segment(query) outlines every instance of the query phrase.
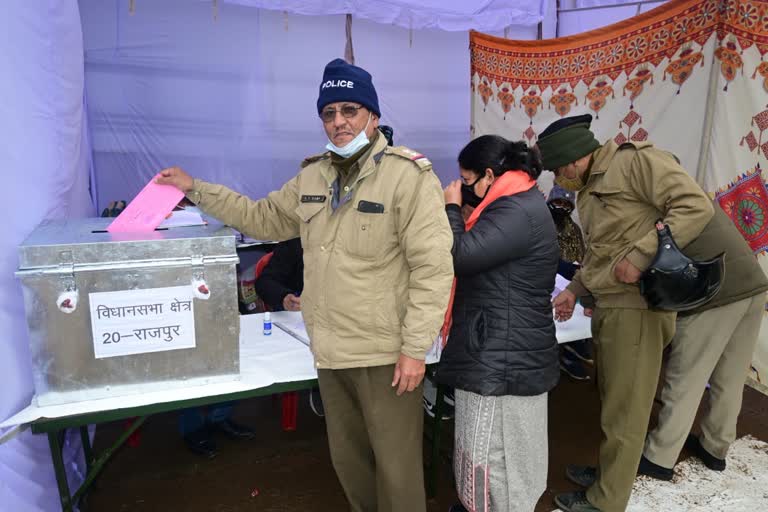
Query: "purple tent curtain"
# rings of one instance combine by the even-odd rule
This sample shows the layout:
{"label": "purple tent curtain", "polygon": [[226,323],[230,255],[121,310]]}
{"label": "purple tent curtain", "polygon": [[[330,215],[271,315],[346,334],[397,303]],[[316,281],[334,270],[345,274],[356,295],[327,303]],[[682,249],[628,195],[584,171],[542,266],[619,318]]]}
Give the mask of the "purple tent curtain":
{"label": "purple tent curtain", "polygon": [[[326,62],[343,55],[345,44],[345,16],[302,16],[229,4],[221,5],[215,18],[209,2],[178,0],[138,3],[132,16],[123,1],[81,0],[89,124],[91,129],[99,208],[116,199],[130,200],[160,168],[177,164],[198,178],[225,184],[253,198],[263,197],[295,175],[303,158],[323,151],[327,141],[316,111],[317,88]],[[372,72],[383,114],[382,123],[394,127],[395,144],[409,146],[427,155],[443,180],[457,176],[456,156],[469,137],[468,59],[466,33],[426,30],[410,34],[406,29],[356,19],[352,22],[356,63]]]}
{"label": "purple tent curtain", "polygon": [[[94,211],[89,194],[88,165],[90,149],[85,142],[83,96],[84,90],[82,36],[78,7],[75,1],[41,0],[33,2],[9,2],[4,7],[0,22],[0,96],[7,99],[0,104],[0,161],[3,165],[4,196],[0,206],[0,218],[4,219],[0,241],[0,323],[3,327],[3,338],[0,343],[0,418],[7,418],[28,404],[33,394],[25,317],[21,289],[14,275],[17,265],[17,247],[37,224],[46,219],[91,216]],[[33,435],[27,431],[0,446],[0,509],[13,511],[58,510],[60,506],[46,437]],[[64,458],[72,485],[81,479],[84,467],[78,437],[69,435],[65,441]]]}
{"label": "purple tent curtain", "polygon": [[335,15],[351,13],[355,18],[417,30],[426,29],[437,29],[447,31],[467,31],[471,29],[487,32],[500,31],[511,25],[526,26],[533,26],[542,21],[548,4],[547,0],[483,0],[477,1],[455,0],[223,0],[227,3],[304,15]]}

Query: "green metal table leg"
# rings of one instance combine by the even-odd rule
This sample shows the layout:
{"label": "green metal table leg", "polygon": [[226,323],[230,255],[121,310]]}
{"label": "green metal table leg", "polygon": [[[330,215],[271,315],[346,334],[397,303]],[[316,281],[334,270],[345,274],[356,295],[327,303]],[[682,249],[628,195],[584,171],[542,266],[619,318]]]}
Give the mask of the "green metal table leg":
{"label": "green metal table leg", "polygon": [[62,450],[60,435],[62,431],[48,432],[49,445],[57,483],[59,492],[61,505],[64,512],[72,512],[72,502],[65,469],[63,461]]}
{"label": "green metal table leg", "polygon": [[80,427],[81,442],[84,454],[86,464],[87,474],[92,471],[93,457],[92,447],[90,442],[89,429],[87,425],[85,425]]}
{"label": "green metal table leg", "polygon": [[102,470],[105,464],[109,461],[112,456],[127,440],[146,420],[149,416],[143,416],[133,421],[129,428],[126,429],[113,445],[104,451],[98,458],[93,461],[93,464],[80,488],[75,493],[73,499],[75,502],[81,498],[93,483]]}

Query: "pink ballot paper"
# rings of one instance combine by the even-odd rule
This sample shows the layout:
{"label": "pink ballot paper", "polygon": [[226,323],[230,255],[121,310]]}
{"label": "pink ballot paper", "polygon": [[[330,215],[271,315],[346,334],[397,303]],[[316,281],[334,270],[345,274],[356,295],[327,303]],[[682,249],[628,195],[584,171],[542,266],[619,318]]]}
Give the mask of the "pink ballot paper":
{"label": "pink ballot paper", "polygon": [[108,227],[107,231],[111,233],[128,232],[152,232],[167,216],[184,196],[183,192],[172,186],[155,184],[155,175],[151,180]]}

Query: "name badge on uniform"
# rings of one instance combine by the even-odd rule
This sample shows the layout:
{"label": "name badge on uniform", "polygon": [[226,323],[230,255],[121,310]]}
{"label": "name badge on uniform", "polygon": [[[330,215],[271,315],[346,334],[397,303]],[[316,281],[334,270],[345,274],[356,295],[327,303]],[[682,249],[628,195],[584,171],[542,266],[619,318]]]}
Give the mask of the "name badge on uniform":
{"label": "name badge on uniform", "polygon": [[324,203],[326,200],[326,196],[324,195],[302,195],[300,201],[303,203]]}

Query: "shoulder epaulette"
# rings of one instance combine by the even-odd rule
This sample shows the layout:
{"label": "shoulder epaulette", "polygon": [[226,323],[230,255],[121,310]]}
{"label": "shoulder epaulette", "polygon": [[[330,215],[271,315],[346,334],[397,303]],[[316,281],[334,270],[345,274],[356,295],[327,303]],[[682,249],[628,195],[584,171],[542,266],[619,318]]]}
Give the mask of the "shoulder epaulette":
{"label": "shoulder epaulette", "polygon": [[388,154],[392,154],[411,161],[422,171],[427,171],[432,170],[432,165],[429,159],[422,154],[412,150],[404,146],[397,146],[393,147],[387,147],[385,151]]}
{"label": "shoulder epaulette", "polygon": [[305,168],[312,163],[330,158],[330,152],[326,152],[321,154],[311,156],[304,159],[301,164],[301,168]]}

